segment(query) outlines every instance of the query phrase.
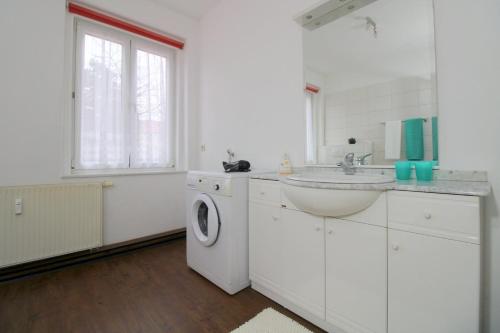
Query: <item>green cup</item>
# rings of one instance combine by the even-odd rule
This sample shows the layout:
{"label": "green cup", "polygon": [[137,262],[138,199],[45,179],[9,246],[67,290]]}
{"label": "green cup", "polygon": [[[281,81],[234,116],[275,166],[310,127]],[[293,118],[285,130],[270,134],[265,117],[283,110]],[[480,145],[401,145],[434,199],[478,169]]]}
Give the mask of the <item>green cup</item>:
{"label": "green cup", "polygon": [[411,171],[413,162],[407,161],[398,161],[395,163],[396,175],[396,179],[399,180],[409,180],[411,175]]}
{"label": "green cup", "polygon": [[433,170],[434,162],[432,161],[418,161],[420,162],[415,162],[416,176],[418,181],[432,181],[433,179]]}

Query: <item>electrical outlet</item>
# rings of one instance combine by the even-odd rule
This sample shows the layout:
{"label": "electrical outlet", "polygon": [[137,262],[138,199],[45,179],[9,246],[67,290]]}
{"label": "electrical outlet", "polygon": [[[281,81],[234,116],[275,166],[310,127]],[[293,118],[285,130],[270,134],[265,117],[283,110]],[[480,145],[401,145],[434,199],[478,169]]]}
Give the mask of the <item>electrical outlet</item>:
{"label": "electrical outlet", "polygon": [[23,203],[21,198],[17,198],[15,201],[15,214],[17,215],[22,215]]}
{"label": "electrical outlet", "polygon": [[205,152],[206,151],[206,147],[205,144],[202,144],[200,148],[201,148],[201,152]]}

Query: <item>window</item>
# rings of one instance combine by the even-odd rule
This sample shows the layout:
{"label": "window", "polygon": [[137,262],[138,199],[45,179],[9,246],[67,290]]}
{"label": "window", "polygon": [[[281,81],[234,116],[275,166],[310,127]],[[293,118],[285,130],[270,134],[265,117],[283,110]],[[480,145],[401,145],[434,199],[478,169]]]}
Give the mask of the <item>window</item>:
{"label": "window", "polygon": [[175,128],[174,119],[175,51],[168,47],[135,36],[81,20],[77,20],[76,28],[74,150],[72,168],[80,170],[151,168],[161,168],[174,167]]}
{"label": "window", "polygon": [[314,94],[306,91],[305,94],[305,105],[306,127],[306,163],[315,163],[316,159],[316,149],[315,130],[314,121],[315,117],[314,116]]}

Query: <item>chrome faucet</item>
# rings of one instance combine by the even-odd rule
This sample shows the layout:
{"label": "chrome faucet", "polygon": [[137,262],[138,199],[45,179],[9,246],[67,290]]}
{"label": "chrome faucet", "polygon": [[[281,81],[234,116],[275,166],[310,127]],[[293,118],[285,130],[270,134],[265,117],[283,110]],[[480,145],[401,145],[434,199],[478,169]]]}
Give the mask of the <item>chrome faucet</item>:
{"label": "chrome faucet", "polygon": [[356,171],[356,167],[354,164],[354,153],[349,153],[344,156],[344,161],[338,164],[338,166],[342,167],[343,170],[346,175],[354,175]]}
{"label": "chrome faucet", "polygon": [[356,163],[359,167],[360,166],[366,165],[366,158],[367,158],[373,155],[372,153],[369,153],[364,155],[356,157]]}

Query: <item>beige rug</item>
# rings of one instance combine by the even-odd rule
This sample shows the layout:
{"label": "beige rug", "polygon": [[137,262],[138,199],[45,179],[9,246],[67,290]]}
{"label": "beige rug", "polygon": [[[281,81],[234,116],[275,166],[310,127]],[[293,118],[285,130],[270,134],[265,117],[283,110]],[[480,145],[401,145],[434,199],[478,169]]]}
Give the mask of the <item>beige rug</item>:
{"label": "beige rug", "polygon": [[278,312],[271,308],[267,308],[253,318],[238,328],[232,331],[231,333],[312,333],[312,332],[293,320]]}

